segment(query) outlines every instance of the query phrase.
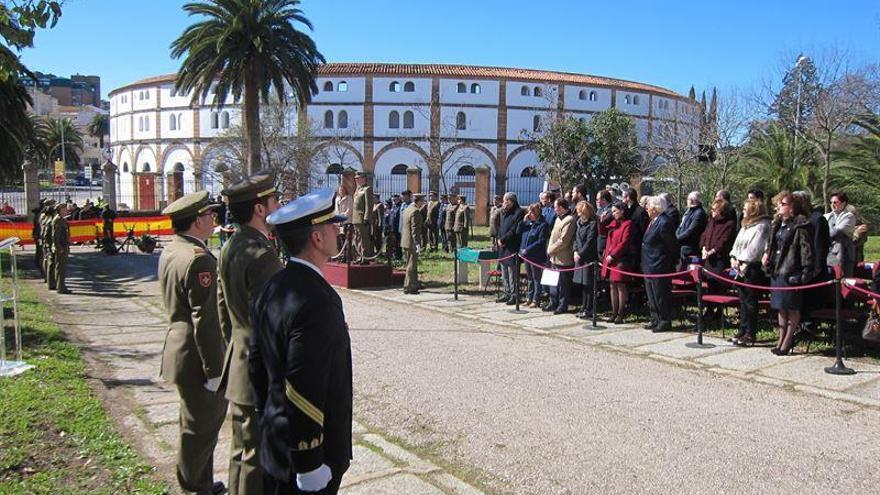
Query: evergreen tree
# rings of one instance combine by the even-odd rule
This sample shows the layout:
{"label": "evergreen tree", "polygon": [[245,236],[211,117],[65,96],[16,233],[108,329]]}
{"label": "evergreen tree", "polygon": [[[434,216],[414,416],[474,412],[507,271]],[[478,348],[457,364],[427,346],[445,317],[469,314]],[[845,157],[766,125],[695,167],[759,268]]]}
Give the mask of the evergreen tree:
{"label": "evergreen tree", "polygon": [[778,119],[790,133],[802,132],[807,123],[813,116],[821,88],[816,67],[811,59],[801,54],[793,66],[786,74],[783,79],[783,85],[771,106],[770,113]]}

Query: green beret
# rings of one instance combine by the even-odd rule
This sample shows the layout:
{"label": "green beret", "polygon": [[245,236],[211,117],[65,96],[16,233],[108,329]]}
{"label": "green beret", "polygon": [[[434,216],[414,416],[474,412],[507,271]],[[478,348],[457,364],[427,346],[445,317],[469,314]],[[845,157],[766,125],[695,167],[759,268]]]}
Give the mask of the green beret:
{"label": "green beret", "polygon": [[258,173],[237,182],[223,191],[221,193],[229,204],[256,200],[276,193],[274,178],[271,174],[263,172]]}
{"label": "green beret", "polygon": [[219,207],[218,204],[209,202],[209,193],[203,190],[185,195],[168,205],[162,212],[163,215],[168,215],[173,219],[190,217],[200,215],[212,209]]}

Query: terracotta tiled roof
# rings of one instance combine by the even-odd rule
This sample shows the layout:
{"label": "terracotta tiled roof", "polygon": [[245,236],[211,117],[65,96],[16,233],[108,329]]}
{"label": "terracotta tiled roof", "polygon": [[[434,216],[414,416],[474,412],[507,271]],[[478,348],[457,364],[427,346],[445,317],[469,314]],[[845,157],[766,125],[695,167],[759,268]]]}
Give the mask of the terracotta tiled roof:
{"label": "terracotta tiled roof", "polygon": [[[429,77],[434,76],[476,79],[502,79],[518,81],[560,83],[576,85],[613,87],[635,91],[644,91],[681,98],[683,96],[668,89],[653,85],[619,79],[583,74],[528,69],[447,64],[404,64],[382,63],[329,63],[319,67],[318,74],[324,76],[350,75],[355,76],[363,75]],[[140,80],[111,92],[111,94],[125,88],[174,81],[176,74],[166,74]]]}

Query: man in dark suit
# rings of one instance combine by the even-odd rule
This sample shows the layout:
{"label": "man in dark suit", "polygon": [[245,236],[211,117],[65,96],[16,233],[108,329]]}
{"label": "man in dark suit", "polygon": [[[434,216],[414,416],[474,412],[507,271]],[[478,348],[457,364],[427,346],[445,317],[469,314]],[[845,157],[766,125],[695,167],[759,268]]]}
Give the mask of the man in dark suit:
{"label": "man in dark suit", "polygon": [[[496,246],[499,252],[499,257],[503,258],[519,252],[521,240],[520,224],[523,218],[523,212],[514,193],[509,192],[504,195],[501,209],[499,227],[497,233]],[[503,286],[503,293],[495,302],[504,302],[510,305],[516,304],[516,291],[518,291],[519,277],[517,270],[518,266],[515,258],[505,260],[500,263],[501,267]]]}
{"label": "man in dark suit", "polygon": [[688,266],[688,257],[699,257],[701,253],[700,248],[700,237],[707,225],[708,221],[708,217],[705,211],[702,207],[700,195],[699,191],[693,191],[688,195],[687,202],[688,208],[682,217],[681,222],[676,231],[676,237],[680,245],[680,267]]}
{"label": "man in dark suit", "polygon": [[336,254],[336,225],[346,218],[334,215],[333,190],[325,189],[303,196],[276,211],[266,219],[274,228],[291,256],[286,267],[267,282],[252,306],[253,335],[250,346],[249,367],[258,411],[261,417],[260,463],[265,471],[264,494],[315,493],[336,494],[352,457],[352,376],[350,340],[340,297],[322,276],[322,269],[330,257]]}
{"label": "man in dark suit", "polygon": [[[642,240],[641,259],[641,269],[644,274],[659,274],[672,272],[678,259],[679,247],[671,220],[668,216],[663,214],[668,206],[663,198],[657,196],[647,199],[647,210],[650,220]],[[671,329],[671,279],[665,278],[645,278],[645,285],[651,321],[645,328],[657,332],[667,331]]]}

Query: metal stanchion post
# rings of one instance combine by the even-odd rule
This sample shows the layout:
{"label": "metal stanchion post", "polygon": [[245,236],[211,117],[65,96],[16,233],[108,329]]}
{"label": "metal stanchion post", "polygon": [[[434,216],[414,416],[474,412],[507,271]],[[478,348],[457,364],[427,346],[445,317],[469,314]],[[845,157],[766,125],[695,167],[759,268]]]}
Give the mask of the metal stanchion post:
{"label": "metal stanchion post", "polygon": [[716,347],[712,344],[705,344],[703,341],[703,302],[702,298],[703,292],[703,287],[702,266],[696,265],[694,269],[697,271],[696,289],[697,297],[697,308],[698,312],[697,317],[697,343],[687,343],[685,347],[696,348],[711,348]]}
{"label": "metal stanchion post", "polygon": [[520,279],[521,263],[519,255],[515,255],[515,263],[516,271],[514,275],[514,279],[513,283],[515,287],[514,290],[515,309],[514,309],[509,312],[513,313],[518,314],[523,314],[528,312],[520,309]]}
{"label": "metal stanchion post", "polygon": [[598,295],[599,273],[598,269],[600,265],[596,262],[594,262],[592,268],[593,287],[592,288],[592,326],[595,328],[597,325],[597,317]]}
{"label": "metal stanchion post", "polygon": [[836,321],[835,352],[835,362],[832,366],[824,368],[825,373],[836,375],[850,375],[855,374],[855,370],[846,367],[843,361],[842,319],[841,312],[842,303],[841,282],[841,278],[836,278],[833,282],[833,286],[835,293],[835,317]]}
{"label": "metal stanchion post", "polygon": [[457,301],[458,299],[458,289],[459,269],[459,265],[458,252],[457,248],[453,249],[454,259],[454,300]]}

